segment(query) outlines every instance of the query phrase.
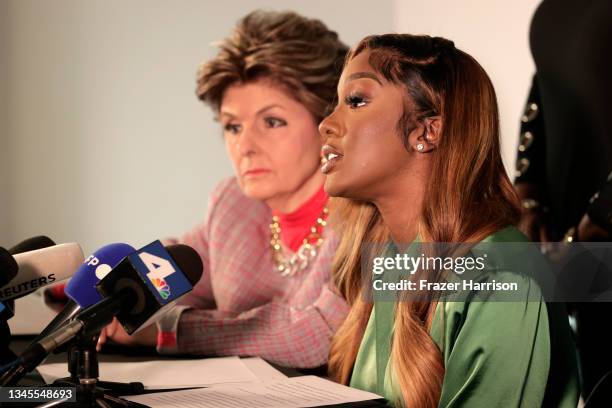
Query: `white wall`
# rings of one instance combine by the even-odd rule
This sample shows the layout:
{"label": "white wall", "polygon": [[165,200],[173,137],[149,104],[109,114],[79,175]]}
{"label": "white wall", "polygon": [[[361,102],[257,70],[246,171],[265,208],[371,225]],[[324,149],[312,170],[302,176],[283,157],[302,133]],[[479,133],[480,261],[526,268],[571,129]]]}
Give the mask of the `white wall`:
{"label": "white wall", "polygon": [[478,60],[491,77],[497,93],[501,118],[502,150],[505,165],[511,177],[514,175],[514,167],[519,128],[519,121],[527,97],[531,79],[535,69],[529,49],[528,36],[531,18],[540,0],[523,0],[516,2],[498,0],[494,1],[480,0],[439,0],[417,1],[396,0],[395,24],[397,31],[442,36],[453,40],[456,46],[468,53]]}
{"label": "white wall", "polygon": [[8,101],[6,96],[8,88],[7,67],[7,59],[6,59],[8,40],[8,31],[7,27],[8,13],[8,3],[0,1],[0,246],[8,236],[8,226],[9,214],[8,201],[9,193],[7,183],[9,179],[8,170],[9,169],[7,161],[9,156],[8,147],[7,121],[8,115]]}
{"label": "white wall", "polygon": [[8,225],[0,229],[0,245],[8,246],[32,235],[45,234],[58,242],[78,241],[88,253],[109,242],[121,241],[140,246],[156,238],[179,234],[203,218],[208,193],[217,181],[232,172],[221,142],[220,131],[211,114],[194,96],[194,79],[197,65],[217,52],[210,44],[228,34],[238,18],[255,8],[290,9],[321,19],[337,30],[346,42],[353,43],[368,34],[393,30],[393,0],[377,1],[374,13],[371,1],[278,1],[126,0],[4,0],[0,2],[7,24],[0,24],[8,32],[6,49],[2,49],[1,60],[8,63],[8,75],[1,86],[6,87],[8,122],[2,124],[2,132],[8,135],[7,150],[3,150],[9,171],[0,171],[0,176],[10,179],[8,193]]}

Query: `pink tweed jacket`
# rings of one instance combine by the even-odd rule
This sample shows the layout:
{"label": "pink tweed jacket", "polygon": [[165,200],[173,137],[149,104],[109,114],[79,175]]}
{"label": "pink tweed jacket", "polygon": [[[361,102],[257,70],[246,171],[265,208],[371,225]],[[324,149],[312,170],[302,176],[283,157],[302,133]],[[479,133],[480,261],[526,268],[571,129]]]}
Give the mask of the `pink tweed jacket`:
{"label": "pink tweed jacket", "polygon": [[203,277],[190,294],[158,323],[159,333],[157,348],[161,354],[182,353],[216,356],[236,355],[245,356],[258,356],[281,365],[302,368],[319,366],[327,362],[331,337],[343,321],[349,309],[345,301],[332,290],[330,284],[331,263],[337,242],[329,227],[323,232],[324,241],[317,256],[306,269],[290,277],[282,277],[273,267],[269,245],[269,226],[272,211],[264,204],[247,198],[241,191],[235,177],[220,183],[212,193],[205,221],[177,240],[169,240],[191,246],[200,254],[204,265]]}

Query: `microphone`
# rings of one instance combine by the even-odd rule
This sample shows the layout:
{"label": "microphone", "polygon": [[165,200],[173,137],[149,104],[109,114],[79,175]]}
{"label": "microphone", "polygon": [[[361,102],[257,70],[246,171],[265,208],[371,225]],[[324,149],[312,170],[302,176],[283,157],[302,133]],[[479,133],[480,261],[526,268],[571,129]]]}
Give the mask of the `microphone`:
{"label": "microphone", "polygon": [[37,289],[46,285],[66,279],[71,276],[84,260],[82,249],[77,243],[68,243],[18,254],[13,257],[18,266],[18,272],[16,277],[8,284],[0,288],[0,301],[22,297]]}
{"label": "microphone", "polygon": [[[27,239],[10,248],[8,251],[11,255],[15,255],[21,253],[40,249],[56,245],[55,242],[46,236],[36,236]],[[14,301],[10,301],[6,304],[12,309],[14,309]],[[4,286],[7,283],[1,284],[0,282],[0,287]]]}
{"label": "microphone", "polygon": [[56,245],[55,242],[46,236],[36,236],[27,239],[21,242],[9,249],[9,252],[14,255],[21,253],[45,248],[50,247]]}
{"label": "microphone", "polygon": [[[179,244],[171,245],[166,248],[158,240],[127,256],[103,279],[97,285],[98,290],[109,304],[113,303],[112,298],[121,306],[115,315],[129,335],[141,328],[147,326],[155,321],[169,309],[165,305],[173,304],[184,295],[191,291],[202,275],[203,265],[200,257],[194,249],[186,245]],[[111,321],[113,316],[108,316]],[[101,310],[105,307],[100,305]]]}
{"label": "microphone", "polygon": [[78,335],[85,337],[96,335],[116,316],[129,335],[142,327],[147,326],[157,319],[179,299],[191,290],[201,277],[203,266],[200,256],[195,250],[185,245],[172,245],[165,249],[159,240],[129,254],[99,282],[96,287],[103,296],[103,300],[82,311],[75,319],[28,348],[20,357],[12,369],[0,379],[0,386],[13,385],[26,373],[41,363],[49,353]]}
{"label": "microphone", "polygon": [[7,285],[11,281],[15,278],[18,272],[18,266],[15,260],[9,251],[1,247],[0,248],[0,287]]}
{"label": "microphone", "polygon": [[34,340],[32,344],[37,342],[62,326],[67,322],[71,320],[84,309],[102,300],[101,296],[96,289],[96,284],[103,278],[126,256],[135,251],[133,247],[127,244],[121,243],[114,243],[105,246],[99,249],[89,256],[85,260],[69,281],[64,290],[69,300],[61,311],[45,328]]}
{"label": "microphone", "polygon": [[55,245],[55,243],[49,238],[45,236],[38,236],[26,240],[7,250],[1,247],[0,248],[0,288],[6,285],[18,274],[18,266],[12,255],[24,252],[43,248],[49,246]]}
{"label": "microphone", "polygon": [[[0,248],[0,287],[4,286],[10,282],[18,273],[18,265],[12,255],[19,253],[43,248],[49,246],[56,245],[51,239],[45,236],[37,236],[21,242],[7,251],[3,248]],[[0,364],[4,365],[8,362],[13,360],[17,357],[9,348],[11,340],[11,335],[10,328],[7,322],[14,314],[14,301],[9,301],[5,303],[0,301]]]}

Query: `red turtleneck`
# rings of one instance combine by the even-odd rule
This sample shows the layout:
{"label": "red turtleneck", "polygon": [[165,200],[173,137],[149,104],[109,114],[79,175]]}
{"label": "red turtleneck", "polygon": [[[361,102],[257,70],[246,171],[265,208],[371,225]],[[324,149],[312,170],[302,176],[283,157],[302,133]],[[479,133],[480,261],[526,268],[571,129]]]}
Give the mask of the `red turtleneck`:
{"label": "red turtleneck", "polygon": [[273,215],[278,216],[281,229],[281,239],[283,244],[295,252],[301,245],[304,239],[309,235],[311,227],[315,225],[317,219],[321,214],[328,198],[323,186],[309,199],[296,210],[288,214],[284,214],[273,210]]}

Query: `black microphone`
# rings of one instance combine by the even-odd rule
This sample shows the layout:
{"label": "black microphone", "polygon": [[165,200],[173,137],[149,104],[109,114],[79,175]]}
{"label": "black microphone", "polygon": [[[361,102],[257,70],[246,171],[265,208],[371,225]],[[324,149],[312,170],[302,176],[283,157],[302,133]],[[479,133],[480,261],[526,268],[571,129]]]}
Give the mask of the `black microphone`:
{"label": "black microphone", "polygon": [[43,248],[49,246],[55,245],[52,240],[45,236],[38,236],[26,240],[7,250],[1,247],[0,248],[0,288],[6,285],[18,274],[18,265],[13,255],[20,253]]}
{"label": "black microphone", "polygon": [[82,311],[75,319],[28,348],[27,352],[21,355],[18,362],[0,380],[0,386],[14,385],[26,373],[30,371],[43,361],[49,353],[78,335],[87,337],[99,334],[102,328],[111,322],[115,315],[129,335],[152,323],[160,317],[181,297],[191,291],[202,275],[203,265],[200,257],[194,249],[185,245],[172,245],[165,249],[159,240],[154,242],[127,256],[104,277],[97,285],[97,289],[104,298],[96,304]]}
{"label": "black microphone", "polygon": [[186,245],[178,244],[163,247],[159,241],[155,241],[129,256],[117,265],[115,273],[110,273],[97,284],[97,289],[103,297],[108,298],[114,297],[123,299],[121,308],[116,316],[129,335],[140,329],[147,326],[155,321],[168,310],[167,305],[173,304],[184,295],[191,291],[201,277],[203,270],[203,265],[199,254],[192,248]]}
{"label": "black microphone", "polygon": [[18,267],[17,263],[9,251],[1,247],[0,248],[0,287],[7,285],[11,280],[15,278],[18,272]]}
{"label": "black microphone", "polygon": [[[12,255],[44,248],[55,244],[51,239],[45,236],[37,236],[25,240],[14,246],[7,251],[3,248],[0,248],[0,287],[7,285],[18,273],[18,263]],[[7,321],[14,315],[14,301],[10,300],[5,302],[0,301],[0,364],[3,365],[15,359],[16,355],[9,349],[11,338],[10,328]]]}
{"label": "black microphone", "polygon": [[[9,248],[8,252],[12,255],[16,255],[21,253],[26,252],[37,250],[49,247],[56,245],[55,242],[46,236],[36,236],[27,239],[10,248]],[[14,301],[7,301],[6,305],[12,310],[14,309]],[[0,287],[4,286],[6,283],[0,283]]]}
{"label": "black microphone", "polygon": [[56,245],[56,243],[52,240],[46,236],[36,236],[27,239],[10,248],[9,251],[13,256],[20,253],[32,251],[49,247]]}
{"label": "black microphone", "polygon": [[[10,248],[8,251],[11,255],[16,255],[25,252],[27,252],[45,248],[55,245],[55,242],[46,236],[36,236],[27,239]],[[7,301],[6,304],[12,311],[14,308],[14,301]],[[9,282],[2,283],[0,278],[0,287],[5,285]],[[17,261],[15,261],[16,266],[17,265]]]}

